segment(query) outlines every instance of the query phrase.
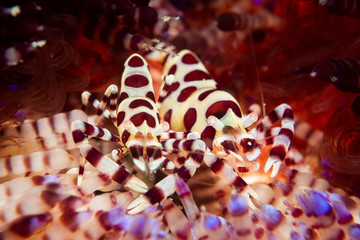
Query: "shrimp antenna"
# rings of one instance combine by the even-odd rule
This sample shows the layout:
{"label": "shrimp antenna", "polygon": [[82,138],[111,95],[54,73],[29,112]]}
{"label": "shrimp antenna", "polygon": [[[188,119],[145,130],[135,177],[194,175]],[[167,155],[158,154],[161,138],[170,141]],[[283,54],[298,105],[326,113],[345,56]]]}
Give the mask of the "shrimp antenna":
{"label": "shrimp antenna", "polygon": [[258,69],[258,65],[256,59],[254,48],[253,40],[253,36],[250,34],[249,33],[250,39],[250,45],[252,54],[253,62],[253,63],[255,67],[255,71],[257,84],[259,89],[262,106],[262,112],[264,118],[266,115],[265,103],[264,98],[263,92],[260,80]]}

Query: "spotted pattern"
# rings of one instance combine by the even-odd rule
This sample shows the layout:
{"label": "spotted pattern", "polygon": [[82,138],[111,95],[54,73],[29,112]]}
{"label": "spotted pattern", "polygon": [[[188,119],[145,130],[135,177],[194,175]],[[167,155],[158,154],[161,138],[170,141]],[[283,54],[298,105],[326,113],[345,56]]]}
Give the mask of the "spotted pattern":
{"label": "spotted pattern", "polygon": [[224,116],[229,108],[231,108],[238,117],[240,117],[242,116],[241,111],[239,106],[236,102],[230,101],[218,101],[210,105],[206,111],[205,115],[207,118],[212,115],[220,119]]}
{"label": "spotted pattern", "polygon": [[186,64],[194,64],[198,63],[198,61],[192,54],[188,53],[189,54],[185,54],[182,58],[182,62]]}
{"label": "spotted pattern", "polygon": [[150,99],[154,102],[155,102],[155,96],[153,92],[152,91],[148,91],[150,92],[147,92],[146,97]]}
{"label": "spotted pattern", "polygon": [[[200,133],[200,137],[205,143],[210,150],[221,148],[227,153],[231,154],[242,151],[249,160],[254,160],[260,153],[259,147],[262,147],[254,140],[264,137],[263,132],[272,127],[276,122],[281,121],[281,125],[280,130],[277,136],[273,136],[265,138],[265,144],[272,144],[272,148],[265,172],[274,165],[273,172],[277,172],[279,168],[279,163],[283,161],[289,147],[293,134],[293,112],[290,106],[286,104],[282,104],[272,111],[259,123],[257,127],[248,132],[247,127],[242,126],[244,117],[239,105],[234,97],[228,93],[217,88],[217,84],[211,77],[203,64],[199,60],[194,53],[188,50],[183,50],[177,54],[168,56],[164,64],[164,73],[170,73],[174,74],[174,79],[167,94],[161,101],[160,112],[162,118],[171,123],[171,128],[175,131],[191,131]],[[217,148],[214,148],[213,144],[217,144]],[[212,116],[218,119],[208,118]],[[251,119],[245,118],[250,121],[251,125]],[[241,148],[236,147],[240,144]]]}
{"label": "spotted pattern", "polygon": [[145,87],[149,84],[149,80],[144,76],[143,75],[135,74],[130,76],[125,79],[125,85],[130,87],[137,88]]}
{"label": "spotted pattern", "polygon": [[201,70],[194,70],[184,76],[184,81],[187,82],[196,81],[200,81],[206,79],[211,79],[210,75],[207,73]]}
{"label": "spotted pattern", "polygon": [[133,56],[128,62],[128,65],[131,67],[140,67],[144,65],[144,63],[141,58],[137,56]]}
{"label": "spotted pattern", "polygon": [[215,128],[214,128],[211,126],[206,126],[202,132],[201,133],[201,138],[205,143],[210,150],[214,149],[213,148],[213,140],[215,136],[216,132]]}
{"label": "spotted pattern", "polygon": [[129,97],[129,96],[126,92],[122,92],[120,95],[119,100],[120,103],[125,99]]}
{"label": "spotted pattern", "polygon": [[135,99],[137,100],[133,100],[129,105],[130,108],[133,109],[137,108],[141,106],[147,107],[148,108],[152,110],[153,108],[153,107],[150,102],[143,99]]}
{"label": "spotted pattern", "polygon": [[175,74],[177,69],[177,66],[175,65],[173,65],[170,69],[168,73],[168,75],[173,74]]}
{"label": "spotted pattern", "polygon": [[197,115],[196,110],[195,108],[189,108],[186,112],[184,116],[184,124],[187,131],[190,131],[194,124],[195,124]]}
{"label": "spotted pattern", "polygon": [[168,122],[169,124],[171,121],[172,113],[172,109],[169,110],[169,112],[168,110],[164,116],[164,121]]}
{"label": "spotted pattern", "polygon": [[156,119],[151,115],[145,112],[141,112],[134,115],[130,118],[130,121],[137,127],[139,126],[146,120],[149,127],[154,128],[156,124]]}
{"label": "spotted pattern", "polygon": [[213,89],[211,89],[213,90],[209,90],[202,93],[198,96],[198,100],[201,101],[202,101],[206,98],[212,93],[219,90]]}
{"label": "spotted pattern", "polygon": [[117,117],[117,125],[119,126],[123,121],[125,117],[125,111],[119,111]]}
{"label": "spotted pattern", "polygon": [[192,87],[188,87],[182,90],[180,94],[177,99],[178,102],[183,102],[187,100],[190,96],[192,94],[197,90],[197,87],[191,86]]}

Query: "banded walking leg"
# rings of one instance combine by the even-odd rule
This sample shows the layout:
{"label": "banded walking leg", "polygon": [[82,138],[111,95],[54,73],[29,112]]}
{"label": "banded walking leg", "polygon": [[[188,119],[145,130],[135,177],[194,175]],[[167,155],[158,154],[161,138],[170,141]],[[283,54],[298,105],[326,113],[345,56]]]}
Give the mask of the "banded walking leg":
{"label": "banded walking leg", "polygon": [[[173,174],[168,175],[149,190],[145,193],[136,199],[128,205],[128,211],[131,215],[142,211],[147,207],[162,201],[175,192],[176,188],[175,183],[176,175],[185,181],[189,180],[194,174],[196,170],[201,164],[203,159],[206,146],[204,142],[200,140],[181,140],[171,139],[169,140],[161,141],[164,151],[171,153],[177,153],[181,152],[189,155],[185,160],[183,156],[178,157],[178,162],[180,167],[175,169]],[[179,158],[184,159],[184,160],[179,161]]]}
{"label": "banded walking leg", "polygon": [[282,104],[277,107],[266,116],[256,128],[251,131],[251,134],[254,135],[257,140],[261,139],[265,139],[266,129],[270,128],[273,124],[279,120],[281,120],[281,125],[280,129],[278,133],[274,138],[272,147],[270,151],[270,155],[267,161],[264,170],[266,172],[268,172],[272,166],[273,168],[271,178],[276,176],[289,148],[292,138],[294,131],[294,125],[293,110],[288,104]]}
{"label": "banded walking leg", "polygon": [[[87,143],[89,137],[94,137],[109,141],[115,142],[119,142],[119,137],[116,136],[111,133],[106,129],[98,127],[95,126],[86,122],[77,120],[77,121],[72,122],[71,127],[73,139],[76,145]],[[79,169],[78,184],[80,184],[84,173],[84,169],[85,161],[83,158],[80,158],[79,165]]]}
{"label": "banded walking leg", "polygon": [[96,110],[96,114],[95,121],[96,122],[100,121],[101,117],[103,116],[113,121],[114,125],[117,126],[116,122],[117,122],[116,112],[118,93],[118,89],[116,85],[112,84],[107,89],[101,102],[101,103],[90,93],[86,91],[82,92],[82,97],[83,109],[85,109],[87,104],[91,104]]}
{"label": "banded walking leg", "polygon": [[87,161],[99,170],[104,173],[108,175],[111,179],[120,184],[127,187],[139,192],[145,192],[148,188],[146,184],[136,177],[131,173],[127,171],[125,166],[121,164],[121,165],[104,155],[99,151],[88,143],[84,142],[79,148],[81,153]]}

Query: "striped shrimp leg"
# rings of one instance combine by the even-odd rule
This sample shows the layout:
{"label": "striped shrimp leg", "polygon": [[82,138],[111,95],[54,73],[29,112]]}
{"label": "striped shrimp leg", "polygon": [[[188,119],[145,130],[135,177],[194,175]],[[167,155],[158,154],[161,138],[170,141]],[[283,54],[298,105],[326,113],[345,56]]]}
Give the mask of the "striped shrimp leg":
{"label": "striped shrimp leg", "polygon": [[0,177],[4,177],[11,174],[16,175],[27,174],[31,172],[45,172],[53,170],[54,171],[64,169],[70,167],[73,161],[73,157],[66,152],[65,150],[61,149],[53,149],[53,150],[41,152],[34,152],[28,155],[18,155],[12,156],[5,158],[0,158]]}
{"label": "striped shrimp leg", "polygon": [[179,157],[177,161],[179,162],[180,167],[174,170],[174,174],[169,175],[159,182],[144,194],[139,197],[129,204],[128,208],[129,214],[134,214],[139,212],[143,210],[147,207],[155,204],[162,201],[175,192],[176,188],[175,183],[175,175],[184,180],[184,181],[188,181],[194,174],[197,168],[199,167],[203,160],[205,148],[205,143],[200,140],[179,140],[169,139],[171,140],[160,141],[165,151],[169,153],[190,152],[189,156],[187,158]]}
{"label": "striped shrimp leg", "polygon": [[[87,105],[92,105],[96,110],[96,118],[95,116],[96,121],[100,121],[98,120],[103,116],[114,121],[111,114],[109,110],[105,109],[104,108],[104,101],[106,101],[105,104],[106,106],[107,100],[104,94],[104,96],[102,102],[98,102],[100,101],[96,99],[94,95],[87,91],[84,91],[81,96],[82,100],[82,109],[85,110]],[[114,85],[110,85],[107,90],[108,91],[111,86],[113,86]],[[100,105],[101,107],[103,109],[100,109]]]}
{"label": "striped shrimp leg", "polygon": [[54,219],[53,222],[46,230],[43,234],[43,239],[67,239],[71,238],[76,239],[99,239],[105,236],[109,232],[122,225],[127,225],[123,222],[126,221],[125,214],[125,208],[122,208],[131,197],[130,193],[107,193],[90,198],[86,205],[81,204],[81,199],[77,198],[73,196],[69,201],[62,201],[59,205],[63,207],[53,214]]}
{"label": "striped shrimp leg", "polygon": [[206,152],[205,155],[204,160],[211,170],[221,178],[228,183],[232,185],[237,192],[246,192],[255,197],[257,197],[257,195],[248,185],[245,180],[238,175],[228,164],[226,164],[224,159],[216,157],[215,155],[209,152]]}
{"label": "striped shrimp leg", "polygon": [[110,131],[104,128],[98,127],[83,121],[74,121],[71,126],[72,134],[74,141],[77,145],[87,142],[87,138],[90,137],[94,137],[113,142],[119,142],[119,137],[115,136],[114,134],[110,133]]}
{"label": "striped shrimp leg", "polygon": [[[116,136],[111,133],[106,129],[98,127],[95,126],[86,122],[77,120],[78,121],[74,121],[71,125],[73,139],[75,143],[75,144],[79,145],[84,144],[88,144],[88,137],[96,137],[105,140],[114,142],[118,142],[120,138]],[[84,167],[85,163],[84,159],[80,158],[79,167],[79,174],[78,183],[82,182],[82,178],[84,171]]]}
{"label": "striped shrimp leg", "polygon": [[75,186],[62,185],[56,182],[45,183],[45,182],[41,184],[17,193],[16,195],[12,195],[10,201],[4,202],[0,207],[0,211],[1,219],[0,228],[3,228],[6,224],[11,222],[23,216],[40,214],[49,212],[50,210],[54,208],[57,203],[58,202],[67,198],[70,192],[78,193]]}
{"label": "striped shrimp leg", "polygon": [[230,230],[222,219],[215,215],[204,212],[200,213],[200,212],[192,196],[190,189],[182,179],[177,178],[176,183],[176,191],[181,201],[184,208],[186,214],[190,222],[193,222],[193,232],[197,240],[198,239],[208,239],[212,240],[219,239],[231,239],[231,235]]}
{"label": "striped shrimp leg", "polygon": [[117,125],[117,116],[116,112],[117,108],[118,90],[118,88],[116,85],[112,84],[106,90],[104,94],[104,96],[100,104],[97,109],[95,120],[94,119],[95,123],[98,122],[103,115],[107,117],[108,113],[104,113],[106,108],[106,110],[109,111],[109,117],[113,122],[116,127]]}
{"label": "striped shrimp leg", "polygon": [[[197,240],[198,239],[205,239],[209,237],[207,231],[206,226],[211,229],[212,229],[210,225],[206,225],[204,221],[204,217],[200,212],[194,200],[190,190],[189,188],[183,180],[177,177],[176,182],[176,191],[181,201],[189,221],[193,222],[194,226],[193,227],[193,232]],[[223,239],[221,235],[220,234],[218,239]]]}
{"label": "striped shrimp leg", "polygon": [[191,232],[193,224],[193,223],[188,221],[188,220],[184,214],[171,200],[167,199],[166,199],[163,204],[164,204],[165,212],[165,218],[169,228],[173,235],[175,240],[190,239],[194,239]]}
{"label": "striped shrimp leg", "polygon": [[89,144],[85,142],[80,146],[80,151],[87,161],[102,172],[110,176],[111,179],[120,184],[139,192],[145,192],[148,188],[146,184],[126,170],[126,168],[124,165],[120,165],[100,152]]}
{"label": "striped shrimp leg", "polygon": [[252,222],[250,215],[252,210],[248,207],[247,200],[242,196],[234,192],[231,197],[228,204],[228,210],[232,219],[232,224],[234,227],[236,237],[246,240],[252,240],[256,238],[260,238],[264,233],[264,229],[259,227],[254,229],[256,225]]}
{"label": "striped shrimp leg", "polygon": [[206,147],[204,142],[200,140],[192,140],[194,139],[186,140],[177,140],[171,139],[169,140],[161,141],[163,147],[165,152],[172,153],[179,153],[184,151],[191,154],[186,158],[182,156],[178,157],[177,162],[180,166],[179,168],[175,169],[175,173],[182,179],[187,182],[194,174],[197,168],[200,167],[204,157],[205,147]]}
{"label": "striped shrimp leg", "polygon": [[273,145],[270,152],[270,155],[266,163],[264,171],[268,172],[272,166],[273,168],[271,178],[276,176],[289,148],[293,135],[294,131],[294,127],[293,110],[289,105],[285,104],[281,104],[268,114],[255,129],[250,132],[255,136],[256,139],[263,139],[265,136],[265,130],[270,127],[279,120],[281,120],[281,126],[278,135],[274,137]]}
{"label": "striped shrimp leg", "polygon": [[[1,138],[12,137],[19,140],[22,145],[21,151],[16,153],[19,154],[25,155],[35,151],[42,151],[62,147],[66,149],[74,149],[75,145],[71,135],[71,123],[76,120],[87,121],[87,116],[82,110],[74,110],[64,113],[59,113],[47,118],[42,118],[32,122],[26,121],[22,124],[18,126],[12,126],[7,128],[0,132]],[[3,153],[5,153],[7,148],[6,141],[2,145],[4,149]]]}
{"label": "striped shrimp leg", "polygon": [[0,184],[0,206],[4,205],[4,204],[17,198],[17,197],[35,187],[44,185],[49,184],[56,184],[60,182],[61,177],[50,175],[43,176],[35,175],[37,176],[27,177],[19,177],[7,182]]}

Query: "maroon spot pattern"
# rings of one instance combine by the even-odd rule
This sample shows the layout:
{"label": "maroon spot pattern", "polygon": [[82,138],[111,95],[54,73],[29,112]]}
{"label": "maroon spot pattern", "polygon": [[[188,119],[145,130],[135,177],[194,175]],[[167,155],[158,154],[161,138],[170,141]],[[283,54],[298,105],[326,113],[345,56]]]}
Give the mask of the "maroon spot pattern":
{"label": "maroon spot pattern", "polygon": [[145,76],[137,74],[135,74],[130,76],[125,79],[125,85],[131,87],[138,88],[146,86],[149,84],[149,81]]}
{"label": "maroon spot pattern", "polygon": [[129,96],[126,92],[122,92],[120,95],[119,99],[119,103],[120,103],[125,99],[129,97]]}
{"label": "maroon spot pattern", "polygon": [[201,140],[203,140],[209,149],[212,150],[213,148],[213,140],[215,136],[216,132],[215,128],[211,126],[207,126],[201,133]]}
{"label": "maroon spot pattern", "polygon": [[140,67],[144,65],[144,64],[141,58],[137,56],[134,56],[129,60],[128,65],[131,67]]}
{"label": "maroon spot pattern", "polygon": [[217,89],[211,89],[213,90],[209,90],[202,93],[198,96],[198,100],[201,101],[203,101],[207,96],[213,92],[217,91]]}
{"label": "maroon spot pattern", "polygon": [[133,101],[129,104],[129,107],[133,109],[138,107],[143,106],[148,108],[152,110],[153,108],[153,107],[149,101],[142,99],[137,99]]}
{"label": "maroon spot pattern", "polygon": [[187,131],[190,131],[193,126],[195,123],[197,118],[196,109],[194,108],[189,108],[186,112],[184,116],[184,124]]}
{"label": "maroon spot pattern", "polygon": [[192,54],[189,53],[185,54],[182,58],[182,62],[186,64],[195,64],[199,62],[197,60]]}
{"label": "maroon spot pattern", "polygon": [[149,91],[148,93],[147,91],[146,97],[150,99],[155,102],[155,97],[153,92]]}
{"label": "maroon spot pattern", "polygon": [[156,124],[156,122],[155,118],[151,115],[145,112],[141,112],[134,115],[130,118],[130,121],[137,127],[141,125],[146,119],[148,126],[154,128]]}
{"label": "maroon spot pattern", "polygon": [[206,112],[206,118],[207,118],[212,115],[220,119],[224,116],[229,108],[231,108],[237,117],[238,116],[240,119],[242,116],[241,111],[239,106],[236,102],[228,100],[224,100],[226,101],[219,101],[215,102],[209,106]]}
{"label": "maroon spot pattern", "polygon": [[207,73],[201,70],[193,70],[185,75],[184,80],[185,82],[196,81],[200,81],[206,79],[211,79],[211,76]]}
{"label": "maroon spot pattern", "polygon": [[186,101],[186,100],[191,94],[197,90],[197,87],[191,86],[190,87],[184,88],[180,93],[177,99],[178,102],[182,102]]}
{"label": "maroon spot pattern", "polygon": [[119,126],[123,121],[125,117],[125,113],[126,115],[125,111],[120,111],[117,116],[117,125]]}
{"label": "maroon spot pattern", "polygon": [[130,134],[131,133],[126,130],[124,130],[121,136],[121,139],[124,145],[126,143],[130,135]]}
{"label": "maroon spot pattern", "polygon": [[168,110],[164,116],[164,121],[168,122],[170,124],[172,113],[172,109]]}
{"label": "maroon spot pattern", "polygon": [[175,74],[177,69],[177,66],[175,65],[173,65],[170,69],[168,73],[168,75],[173,74]]}
{"label": "maroon spot pattern", "polygon": [[299,208],[295,208],[291,211],[291,215],[295,218],[296,218],[300,217],[303,213],[303,211]]}
{"label": "maroon spot pattern", "polygon": [[167,98],[171,93],[175,91],[179,88],[180,84],[179,82],[175,82],[174,84],[173,82],[169,89],[166,95],[163,99]]}

